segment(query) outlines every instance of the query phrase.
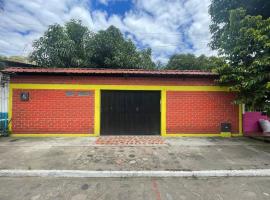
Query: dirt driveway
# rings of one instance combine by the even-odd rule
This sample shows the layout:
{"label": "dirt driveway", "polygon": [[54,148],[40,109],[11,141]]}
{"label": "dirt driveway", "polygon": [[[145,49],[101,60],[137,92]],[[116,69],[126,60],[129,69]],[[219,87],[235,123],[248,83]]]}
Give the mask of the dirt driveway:
{"label": "dirt driveway", "polygon": [[164,145],[142,146],[103,146],[95,145],[96,138],[0,138],[0,169],[39,169],[94,170],[205,170],[228,169],[243,169],[270,168],[270,144],[247,138],[167,138]]}

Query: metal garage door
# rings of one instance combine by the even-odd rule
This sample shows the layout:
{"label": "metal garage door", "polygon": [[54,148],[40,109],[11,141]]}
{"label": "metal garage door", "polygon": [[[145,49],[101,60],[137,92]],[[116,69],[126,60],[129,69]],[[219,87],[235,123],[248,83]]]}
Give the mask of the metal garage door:
{"label": "metal garage door", "polygon": [[160,91],[120,91],[102,90],[101,93],[101,134],[104,135],[160,135]]}

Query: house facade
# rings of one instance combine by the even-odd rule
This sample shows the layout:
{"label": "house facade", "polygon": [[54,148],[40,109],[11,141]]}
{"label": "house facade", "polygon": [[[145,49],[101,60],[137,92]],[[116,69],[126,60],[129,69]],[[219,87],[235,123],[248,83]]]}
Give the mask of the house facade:
{"label": "house facade", "polygon": [[231,91],[226,87],[218,86],[215,81],[218,77],[216,73],[202,71],[148,70],[92,69],[50,68],[9,67],[1,72],[9,77],[7,105],[8,109],[9,129],[12,135],[17,136],[89,136],[112,135],[150,135],[173,136],[242,136],[242,106],[233,103],[237,95],[235,91]]}

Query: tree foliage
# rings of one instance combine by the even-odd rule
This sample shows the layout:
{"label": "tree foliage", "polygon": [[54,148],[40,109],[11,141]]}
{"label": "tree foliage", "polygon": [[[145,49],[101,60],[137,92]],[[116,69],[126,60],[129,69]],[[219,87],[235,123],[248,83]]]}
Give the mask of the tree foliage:
{"label": "tree foliage", "polygon": [[[211,44],[213,49],[218,49],[220,53],[226,58],[227,63],[217,69],[221,76],[219,82],[223,85],[229,85],[231,88],[239,91],[238,103],[245,103],[249,109],[256,110],[269,109],[269,99],[270,91],[266,87],[267,83],[270,79],[270,21],[269,14],[266,10],[266,7],[269,11],[269,2],[265,1],[255,1],[258,3],[254,5],[254,1],[230,1],[231,4],[226,5],[217,0],[213,0],[210,8],[210,12],[213,21],[211,31],[213,35]],[[230,9],[238,6],[243,6],[243,8]]]}
{"label": "tree foliage", "polygon": [[270,1],[268,0],[212,0],[211,3],[209,10],[209,13],[211,17],[211,22],[210,29],[212,36],[212,40],[210,44],[213,49],[218,50],[222,50],[222,48],[220,48],[220,44],[223,40],[224,41],[222,37],[224,34],[225,29],[229,26],[230,22],[230,11],[235,9],[242,8],[245,10],[247,15],[255,16],[260,15],[264,19],[266,19],[270,17]]}
{"label": "tree foliage", "polygon": [[132,41],[125,39],[122,33],[116,27],[112,26],[105,30],[100,31],[97,33],[90,32],[87,27],[83,26],[80,21],[71,20],[63,26],[57,24],[50,26],[43,36],[34,42],[33,45],[34,49],[30,56],[31,60],[36,62],[38,65],[50,67],[90,67],[113,68],[154,68],[155,66],[151,59],[151,49],[142,50],[138,50]]}
{"label": "tree foliage", "polygon": [[197,57],[193,54],[176,54],[172,56],[171,56],[168,63],[166,67],[166,69],[170,69],[189,70],[210,70],[216,67],[222,63],[223,63],[223,59],[218,57],[213,56],[209,57],[205,56],[206,55],[201,55]]}
{"label": "tree foliage", "polygon": [[92,54],[89,58],[91,63],[92,62],[94,66],[100,66],[106,68],[154,68],[155,66],[151,59],[151,49],[139,51],[134,44],[130,39],[126,40],[123,36],[119,29],[111,25],[107,30],[103,31],[99,31],[93,38],[90,43],[90,49],[92,50]]}
{"label": "tree foliage", "polygon": [[57,24],[51,25],[48,29],[43,36],[33,42],[33,47],[34,49],[30,56],[31,60],[42,66],[53,67],[84,67],[91,64],[87,62],[86,58],[90,52],[88,49],[88,43],[92,38],[93,34],[89,31],[87,27],[82,26],[80,21],[71,20],[71,21],[66,23],[64,27]]}

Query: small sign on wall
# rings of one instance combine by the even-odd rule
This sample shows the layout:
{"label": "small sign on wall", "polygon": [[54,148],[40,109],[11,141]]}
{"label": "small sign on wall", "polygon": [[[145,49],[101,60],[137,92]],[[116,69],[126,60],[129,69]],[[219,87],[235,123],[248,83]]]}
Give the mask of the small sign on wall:
{"label": "small sign on wall", "polygon": [[70,97],[73,96],[90,96],[91,95],[90,91],[76,91],[78,92],[74,91],[66,91],[66,96]]}
{"label": "small sign on wall", "polygon": [[74,96],[74,92],[72,91],[66,91],[66,96]]}
{"label": "small sign on wall", "polygon": [[90,96],[90,92],[88,91],[79,91],[78,94],[78,96]]}
{"label": "small sign on wall", "polygon": [[21,92],[20,95],[20,100],[23,101],[29,101],[29,92]]}

